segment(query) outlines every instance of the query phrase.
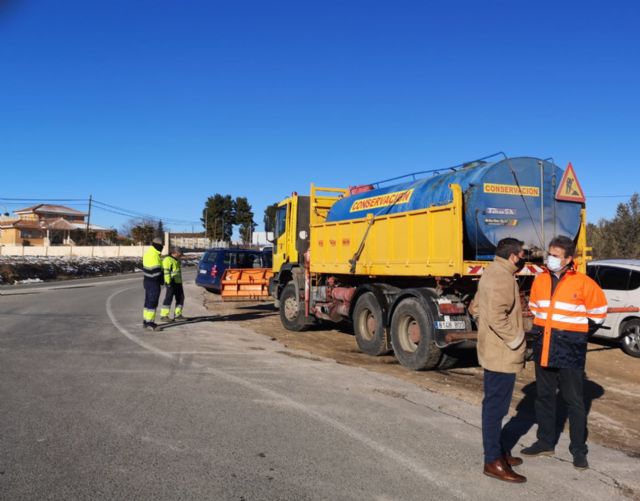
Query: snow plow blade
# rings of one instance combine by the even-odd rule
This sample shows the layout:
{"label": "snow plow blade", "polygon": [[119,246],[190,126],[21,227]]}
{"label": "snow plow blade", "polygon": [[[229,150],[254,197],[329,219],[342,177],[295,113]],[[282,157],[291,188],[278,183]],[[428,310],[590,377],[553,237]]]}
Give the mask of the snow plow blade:
{"label": "snow plow blade", "polygon": [[224,274],[221,281],[221,296],[223,301],[262,300],[270,299],[268,288],[270,279],[273,275],[273,271],[269,268],[250,268],[246,269],[227,269]]}

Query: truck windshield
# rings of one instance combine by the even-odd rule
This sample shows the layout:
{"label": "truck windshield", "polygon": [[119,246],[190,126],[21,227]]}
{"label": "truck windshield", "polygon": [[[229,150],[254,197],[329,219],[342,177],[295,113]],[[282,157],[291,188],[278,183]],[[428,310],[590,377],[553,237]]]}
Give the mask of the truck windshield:
{"label": "truck windshield", "polygon": [[279,238],[285,231],[286,227],[286,218],[287,206],[285,205],[278,208],[276,214],[276,223],[275,234],[276,232],[275,239]]}

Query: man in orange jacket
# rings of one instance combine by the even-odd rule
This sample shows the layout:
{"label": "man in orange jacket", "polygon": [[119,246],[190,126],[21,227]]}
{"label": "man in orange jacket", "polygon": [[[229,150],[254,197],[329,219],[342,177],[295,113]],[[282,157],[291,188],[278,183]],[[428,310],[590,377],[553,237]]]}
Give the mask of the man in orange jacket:
{"label": "man in orange jacket", "polygon": [[529,447],[522,449],[522,454],[532,456],[553,454],[556,441],[556,393],[558,389],[567,405],[570,428],[570,451],[573,457],[573,465],[578,469],[588,469],[586,438],[586,413],[583,395],[584,371],[588,338],[605,320],[607,309],[606,298],[601,288],[590,278],[574,269],[575,243],[568,237],[558,236],[550,241],[547,262],[547,271],[536,276],[532,285],[529,306],[534,316],[534,329],[539,335],[534,349],[537,393],[535,408],[538,425],[537,441]]}

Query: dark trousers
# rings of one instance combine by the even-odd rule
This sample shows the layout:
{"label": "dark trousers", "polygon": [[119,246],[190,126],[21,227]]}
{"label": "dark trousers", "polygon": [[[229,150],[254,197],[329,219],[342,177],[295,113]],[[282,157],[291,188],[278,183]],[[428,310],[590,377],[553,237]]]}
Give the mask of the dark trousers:
{"label": "dark trousers", "polygon": [[512,373],[504,373],[491,371],[484,369],[484,398],[482,404],[482,432],[485,464],[494,461],[510,451],[503,449],[502,424],[503,418],[507,415],[512,397],[515,384],[516,375]]}
{"label": "dark trousers", "polygon": [[164,300],[163,302],[163,306],[171,306],[173,298],[175,297],[177,307],[178,306],[184,306],[184,292],[182,284],[173,284],[171,287],[167,287]]}
{"label": "dark trousers", "polygon": [[154,279],[144,278],[143,282],[145,293],[144,309],[154,310],[157,308],[159,301],[161,290],[161,281]]}
{"label": "dark trousers", "polygon": [[556,394],[558,389],[567,406],[570,430],[570,445],[569,449],[572,455],[581,454],[587,454],[586,437],[586,414],[583,390],[584,370],[567,368],[543,368],[536,362],[536,383],[537,397],[535,403],[536,418],[538,423],[537,438],[540,443],[549,449],[553,449],[557,441],[556,424]]}

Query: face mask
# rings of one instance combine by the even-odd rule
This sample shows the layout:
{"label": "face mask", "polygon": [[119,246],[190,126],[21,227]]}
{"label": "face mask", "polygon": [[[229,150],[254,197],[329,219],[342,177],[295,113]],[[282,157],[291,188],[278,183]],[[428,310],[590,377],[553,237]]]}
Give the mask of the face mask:
{"label": "face mask", "polygon": [[546,261],[547,267],[548,269],[553,272],[557,272],[561,270],[563,267],[562,263],[562,259],[555,256],[548,255],[547,259],[547,263]]}
{"label": "face mask", "polygon": [[519,258],[515,265],[517,269],[517,272],[521,271],[524,267],[526,260],[521,258]]}

